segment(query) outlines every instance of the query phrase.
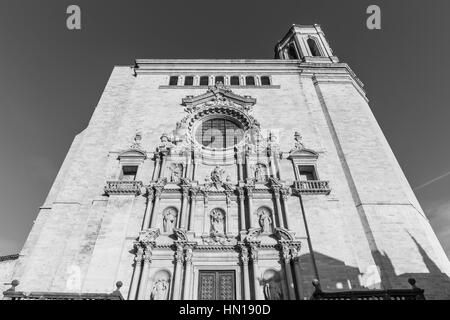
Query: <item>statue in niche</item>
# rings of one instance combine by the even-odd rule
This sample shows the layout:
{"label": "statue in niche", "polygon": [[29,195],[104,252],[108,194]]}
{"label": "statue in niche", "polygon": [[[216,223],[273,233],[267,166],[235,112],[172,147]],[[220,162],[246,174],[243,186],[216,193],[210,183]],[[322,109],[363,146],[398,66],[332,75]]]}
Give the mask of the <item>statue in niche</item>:
{"label": "statue in niche", "polygon": [[225,228],[224,221],[225,219],[224,215],[222,211],[218,209],[213,209],[210,215],[211,219],[211,234],[218,235],[225,235]]}
{"label": "statue in niche", "polygon": [[151,292],[150,300],[167,300],[168,286],[169,288],[168,281],[165,279],[160,279],[155,282]]}
{"label": "statue in niche", "polygon": [[257,166],[253,166],[254,174],[255,181],[259,182],[263,182],[266,181],[266,166],[263,164],[259,163],[255,165]]}
{"label": "statue in niche", "polygon": [[264,295],[266,300],[282,300],[283,298],[283,296],[279,283],[276,282],[272,280],[273,281],[267,282],[264,286]]}
{"label": "statue in niche", "polygon": [[170,182],[177,183],[179,183],[182,177],[182,164],[176,163],[172,163],[171,168],[170,166],[171,173],[170,178]]}
{"label": "statue in niche", "polygon": [[163,213],[163,231],[166,233],[172,232],[176,222],[177,214],[175,210],[176,209],[170,208]]}
{"label": "statue in niche", "polygon": [[272,219],[269,210],[263,208],[259,213],[259,223],[261,228],[261,232],[264,233],[271,233],[272,231]]}

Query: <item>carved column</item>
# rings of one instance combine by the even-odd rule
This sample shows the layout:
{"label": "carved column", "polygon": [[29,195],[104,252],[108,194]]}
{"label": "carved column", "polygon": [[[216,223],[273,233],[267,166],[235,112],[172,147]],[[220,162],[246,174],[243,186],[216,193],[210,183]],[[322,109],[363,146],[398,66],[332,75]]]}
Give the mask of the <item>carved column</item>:
{"label": "carved column", "polygon": [[154,192],[153,188],[149,187],[147,193],[147,205],[146,207],[144,219],[142,227],[143,230],[149,228],[150,226],[150,221],[152,214],[153,202],[154,196]]}
{"label": "carved column", "polygon": [[279,225],[281,226],[285,226],[286,224],[284,220],[283,214],[281,209],[280,198],[280,187],[278,186],[272,186],[272,188],[274,195],[275,199],[276,211],[279,221]]}
{"label": "carved column", "polygon": [[238,187],[237,189],[239,194],[239,203],[240,221],[240,230],[246,230],[245,214],[244,197],[244,190],[242,187]]}
{"label": "carved column", "polygon": [[161,161],[161,165],[159,177],[160,178],[164,177],[164,175],[166,167],[168,152],[161,152],[161,156],[162,160]]}
{"label": "carved column", "polygon": [[138,298],[137,295],[138,294],[137,290],[139,285],[139,281],[141,276],[142,268],[142,264],[144,252],[144,250],[143,246],[138,243],[136,244],[135,245],[136,255],[134,259],[135,263],[133,276],[131,281],[129,295],[129,300],[135,300]]}
{"label": "carved column", "polygon": [[190,212],[189,225],[188,230],[191,231],[192,231],[194,227],[193,225],[195,217],[197,206],[197,200],[196,198],[198,193],[197,189],[193,188],[192,187],[190,191],[191,193],[191,208]]}
{"label": "carved column", "polygon": [[299,300],[302,298],[301,291],[301,279],[300,260],[299,262],[300,257],[299,252],[300,248],[298,247],[294,247],[291,249],[291,253],[294,269],[295,278],[296,282],[296,288],[297,296]]}
{"label": "carved column", "polygon": [[184,284],[183,299],[188,301],[191,297],[191,290],[190,292],[191,286],[191,280],[192,260],[193,252],[192,248],[188,247],[186,250],[185,257],[185,279]]}
{"label": "carved column", "polygon": [[274,161],[274,156],[273,152],[269,151],[270,167],[271,175],[273,178],[277,178],[276,169]]}
{"label": "carved column", "polygon": [[294,286],[291,267],[290,263],[291,259],[290,250],[288,245],[287,244],[283,244],[281,245],[282,253],[282,259],[284,263],[287,284],[288,290],[289,299],[291,300],[295,300],[295,295]]}
{"label": "carved column", "polygon": [[158,153],[156,153],[155,156],[155,167],[153,173],[152,180],[157,180],[159,178],[160,168],[160,158]]}
{"label": "carved column", "polygon": [[245,244],[241,244],[240,247],[241,253],[240,257],[243,268],[244,290],[244,300],[251,300],[250,291],[249,269],[248,266],[249,258],[248,253],[248,249]]}
{"label": "carved column", "polygon": [[284,213],[284,219],[285,217],[284,223],[284,227],[287,229],[289,229],[289,214],[287,201],[289,197],[290,193],[290,191],[289,187],[284,187],[280,190],[281,192],[283,201]]}
{"label": "carved column", "polygon": [[256,244],[251,244],[251,256],[253,268],[253,274],[254,278],[253,280],[254,284],[255,296],[255,300],[263,300],[263,298],[261,294],[261,290],[258,277],[259,273],[258,258],[258,248]]}
{"label": "carved column", "polygon": [[254,186],[246,186],[248,198],[248,203],[249,215],[248,213],[250,228],[254,228],[255,226],[254,220],[253,217],[253,196]]}
{"label": "carved column", "polygon": [[177,244],[177,249],[175,255],[175,274],[173,286],[173,300],[180,300],[180,283],[182,278],[181,271],[182,273],[183,257],[183,247],[181,244]]}
{"label": "carved column", "polygon": [[229,191],[227,191],[226,194],[226,217],[225,222],[226,226],[225,234],[229,234],[230,232],[230,213],[231,199],[231,195]]}
{"label": "carved column", "polygon": [[189,176],[190,165],[190,161],[188,156],[186,156],[186,164],[185,162],[183,173],[183,177],[186,178],[190,179]]}
{"label": "carved column", "polygon": [[151,228],[155,227],[156,219],[157,214],[158,216],[160,199],[164,186],[156,186],[155,189],[155,195],[153,208],[150,221],[150,228]]}
{"label": "carved column", "polygon": [[140,283],[138,296],[138,300],[143,300],[145,297],[146,290],[147,286],[150,267],[152,259],[152,250],[151,246],[146,246],[145,251],[145,253],[143,257],[143,262],[142,275]]}
{"label": "carved column", "polygon": [[180,222],[179,227],[185,229],[186,227],[186,220],[188,213],[187,207],[188,203],[188,198],[189,190],[188,186],[182,186],[182,200],[180,216]]}
{"label": "carved column", "polygon": [[203,233],[204,235],[209,234],[210,221],[209,217],[208,206],[208,198],[207,194],[204,194],[204,214],[203,229]]}

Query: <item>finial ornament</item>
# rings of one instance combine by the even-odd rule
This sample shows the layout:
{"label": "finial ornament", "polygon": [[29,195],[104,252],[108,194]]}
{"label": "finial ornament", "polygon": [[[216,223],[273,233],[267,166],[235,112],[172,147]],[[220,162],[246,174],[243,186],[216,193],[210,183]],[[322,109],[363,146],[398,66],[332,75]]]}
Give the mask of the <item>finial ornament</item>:
{"label": "finial ornament", "polygon": [[304,145],[302,141],[302,137],[300,133],[297,130],[294,135],[295,144],[294,146],[294,150],[300,150],[304,149]]}
{"label": "finial ornament", "polygon": [[131,146],[129,147],[132,149],[142,150],[141,142],[142,138],[142,136],[141,132],[137,131],[133,139],[134,140]]}

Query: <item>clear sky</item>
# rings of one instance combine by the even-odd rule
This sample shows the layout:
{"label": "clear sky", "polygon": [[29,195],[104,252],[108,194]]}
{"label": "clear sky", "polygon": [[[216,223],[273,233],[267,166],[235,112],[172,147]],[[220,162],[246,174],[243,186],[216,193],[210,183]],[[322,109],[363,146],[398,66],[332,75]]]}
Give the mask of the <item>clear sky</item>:
{"label": "clear sky", "polygon": [[[125,1],[1,0],[0,5],[0,233],[0,255],[17,253],[21,248],[75,135],[86,127],[114,65],[132,65],[136,58],[273,58],[274,45],[287,31],[291,24],[321,24],[335,53],[343,62],[347,62],[365,84],[371,107],[396,156],[446,251],[450,256],[450,173],[450,115],[447,95],[450,89],[450,43],[448,39],[450,4],[448,0],[419,1],[413,0],[380,1],[352,0],[235,1],[195,0],[187,1],[129,0]],[[82,13],[82,31],[69,31],[66,27],[66,8],[71,4],[80,5]],[[366,28],[366,9],[371,3],[381,6],[382,30],[371,31]]]}

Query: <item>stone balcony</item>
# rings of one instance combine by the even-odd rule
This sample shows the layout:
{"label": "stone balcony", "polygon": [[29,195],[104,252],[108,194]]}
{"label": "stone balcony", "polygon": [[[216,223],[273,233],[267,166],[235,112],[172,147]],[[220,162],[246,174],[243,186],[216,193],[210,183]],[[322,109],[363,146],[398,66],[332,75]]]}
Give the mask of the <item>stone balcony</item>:
{"label": "stone balcony", "polygon": [[143,183],[142,181],[122,181],[118,180],[120,181],[107,181],[106,185],[104,189],[105,194],[110,195],[121,195],[132,194],[136,195],[140,194]]}
{"label": "stone balcony", "polygon": [[20,284],[18,280],[13,280],[11,283],[11,288],[3,292],[3,300],[125,300],[120,291],[123,284],[121,281],[116,282],[116,290],[110,293],[81,293],[59,292],[26,292],[16,291],[16,287]]}
{"label": "stone balcony", "polygon": [[425,300],[424,291],[423,289],[417,287],[415,279],[411,278],[407,280],[411,287],[411,289],[398,289],[376,290],[365,290],[345,291],[325,292],[321,290],[319,281],[315,279],[313,283],[315,290],[309,300]]}
{"label": "stone balcony", "polygon": [[323,194],[328,195],[331,191],[330,187],[329,186],[329,181],[315,180],[307,180],[303,181],[294,181],[294,189],[297,193],[302,194]]}

